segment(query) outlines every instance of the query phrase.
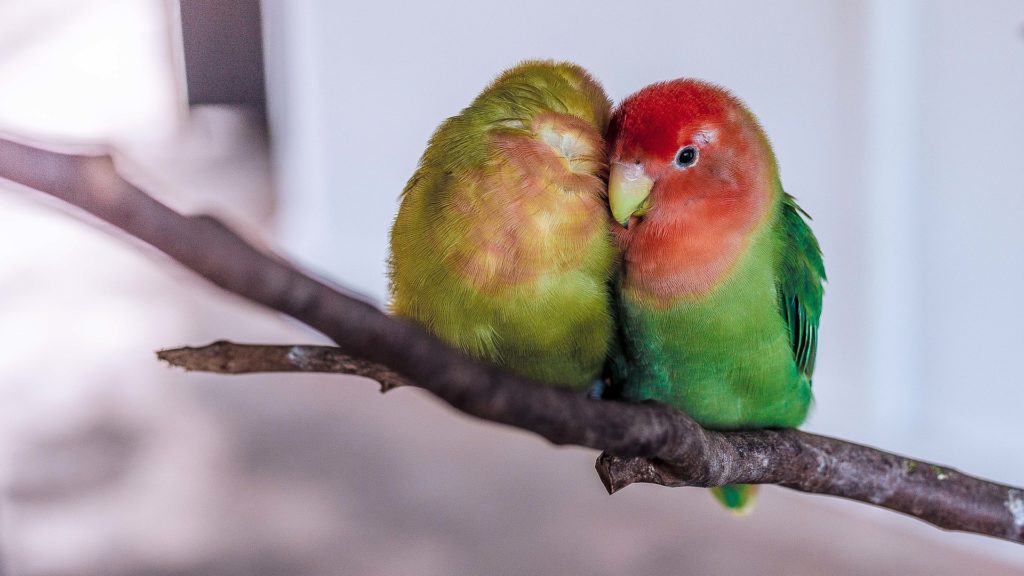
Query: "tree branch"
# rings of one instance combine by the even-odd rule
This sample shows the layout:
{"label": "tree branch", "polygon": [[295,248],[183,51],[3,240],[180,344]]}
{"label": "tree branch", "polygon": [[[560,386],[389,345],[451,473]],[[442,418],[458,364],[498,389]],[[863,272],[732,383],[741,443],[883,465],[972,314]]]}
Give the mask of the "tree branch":
{"label": "tree branch", "polygon": [[556,444],[572,444],[604,450],[597,467],[611,492],[634,482],[651,482],[672,486],[711,486],[732,483],[773,483],[802,491],[850,498],[912,515],[945,529],[979,533],[1024,543],[1024,496],[1020,489],[981,480],[948,468],[920,462],[848,442],[793,430],[724,433],[705,430],[681,413],[658,403],[633,404],[590,400],[581,395],[533,383],[462,355],[412,324],[392,317],[303,273],[283,259],[256,250],[221,223],[207,216],[181,216],[119,177],[109,156],[87,157],[59,154],[0,139],[0,176],[68,202],[146,242],[221,288],[296,318],[331,338],[343,354],[386,367],[469,415],[533,431]]}
{"label": "tree branch", "polygon": [[157,358],[171,365],[190,371],[236,374],[283,372],[337,373],[366,377],[380,383],[382,393],[397,387],[409,385],[408,381],[384,366],[348,356],[335,347],[307,345],[264,345],[238,344],[222,340],[200,347],[186,347],[157,351]]}

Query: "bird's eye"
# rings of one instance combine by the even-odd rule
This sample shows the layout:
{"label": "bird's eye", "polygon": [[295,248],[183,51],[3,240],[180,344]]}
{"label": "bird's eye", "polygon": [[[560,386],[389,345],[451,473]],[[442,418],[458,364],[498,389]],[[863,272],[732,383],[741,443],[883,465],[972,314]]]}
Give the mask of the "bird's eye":
{"label": "bird's eye", "polygon": [[692,145],[688,145],[679,150],[674,160],[674,163],[677,168],[683,169],[688,168],[696,164],[699,156],[699,153],[697,147]]}

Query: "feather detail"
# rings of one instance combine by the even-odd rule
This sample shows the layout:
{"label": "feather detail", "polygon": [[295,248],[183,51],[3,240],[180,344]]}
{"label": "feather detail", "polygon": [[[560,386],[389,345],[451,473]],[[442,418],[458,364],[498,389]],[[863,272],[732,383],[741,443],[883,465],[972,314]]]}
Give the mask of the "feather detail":
{"label": "feather detail", "polygon": [[798,205],[791,195],[783,193],[782,213],[779,221],[780,235],[784,239],[779,261],[778,286],[780,310],[788,328],[795,361],[801,373],[811,382],[816,358],[818,333],[823,297],[823,283],[826,278],[820,247],[805,219],[811,218]]}

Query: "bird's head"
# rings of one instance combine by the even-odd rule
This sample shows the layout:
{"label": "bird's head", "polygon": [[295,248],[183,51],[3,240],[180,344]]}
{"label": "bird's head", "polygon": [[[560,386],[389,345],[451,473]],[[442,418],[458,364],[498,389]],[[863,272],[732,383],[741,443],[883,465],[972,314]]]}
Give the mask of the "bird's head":
{"label": "bird's head", "polygon": [[741,102],[724,89],[698,80],[680,79],[648,86],[623,101],[612,118],[608,135],[610,145],[609,202],[613,219],[627,229],[649,222],[663,227],[687,220],[713,221],[717,216],[734,214],[739,207],[756,208],[754,195],[764,195],[763,186],[755,186],[756,180],[771,180],[776,164],[766,137],[756,120]]}

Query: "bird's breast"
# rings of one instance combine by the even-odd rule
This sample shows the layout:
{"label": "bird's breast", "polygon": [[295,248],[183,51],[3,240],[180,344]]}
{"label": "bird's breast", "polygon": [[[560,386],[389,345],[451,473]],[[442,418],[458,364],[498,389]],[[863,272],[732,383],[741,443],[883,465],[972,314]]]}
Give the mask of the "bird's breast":
{"label": "bird's breast", "polygon": [[477,173],[466,179],[458,194],[453,197],[462,221],[452,226],[460,240],[451,243],[452,249],[447,258],[452,268],[478,290],[489,293],[516,290],[550,276],[583,270],[607,276],[613,258],[607,211],[602,199],[604,163],[592,159],[602,144],[595,130],[576,118],[568,120],[547,114],[541,119],[536,133],[526,134],[517,131],[493,136],[491,161]]}
{"label": "bird's breast", "polygon": [[[712,292],[735,273],[737,265],[761,236],[769,232],[771,196],[767,193],[750,193],[740,200],[723,201],[712,197],[688,203],[673,213],[659,212],[657,206],[634,228],[616,232],[623,257],[623,290],[660,308],[665,308],[680,300],[698,299]],[[771,255],[766,253],[762,257],[770,261]]]}

